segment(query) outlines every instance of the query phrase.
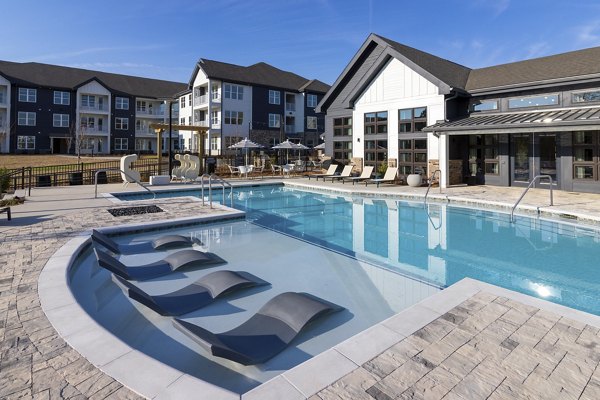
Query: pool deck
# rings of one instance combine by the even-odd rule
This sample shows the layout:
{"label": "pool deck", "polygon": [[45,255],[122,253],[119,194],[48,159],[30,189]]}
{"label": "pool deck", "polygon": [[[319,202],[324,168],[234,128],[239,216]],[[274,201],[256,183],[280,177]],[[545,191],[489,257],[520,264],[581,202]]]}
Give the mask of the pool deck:
{"label": "pool deck", "polygon": [[[442,398],[447,399],[502,398],[567,398],[600,399],[600,318],[530,297],[471,280],[464,280],[278,377],[243,396],[247,399],[289,398],[336,399]],[[54,329],[41,309],[38,294],[38,278],[48,259],[64,244],[79,233],[97,227],[136,223],[141,217],[112,217],[105,209],[116,205],[105,197],[94,199],[94,188],[89,186],[33,189],[26,203],[13,208],[13,221],[0,214],[0,398],[140,398],[136,394],[102,372],[71,348]],[[555,191],[555,206],[549,207],[548,191],[532,189],[517,212],[549,214],[600,225],[600,195]],[[432,200],[467,206],[474,204],[509,209],[524,189],[476,186],[444,189],[442,194],[434,187],[430,195]],[[321,189],[422,199],[426,189],[400,186],[371,186],[317,182],[300,177],[283,180],[293,186],[307,185]],[[209,215],[212,211],[189,199],[154,200],[166,212],[143,215],[146,222],[183,217]],[[136,186],[102,185],[101,192],[138,191]],[[270,182],[266,179],[249,182],[255,184]],[[169,186],[189,188],[193,185]]]}

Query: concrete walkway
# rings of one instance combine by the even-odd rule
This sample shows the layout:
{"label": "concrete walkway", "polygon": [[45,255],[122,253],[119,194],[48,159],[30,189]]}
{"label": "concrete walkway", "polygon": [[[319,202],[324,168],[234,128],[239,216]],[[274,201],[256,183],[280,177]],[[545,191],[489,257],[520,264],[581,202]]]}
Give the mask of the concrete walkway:
{"label": "concrete walkway", "polygon": [[[597,372],[600,344],[598,328],[535,309],[499,296],[482,294],[471,299],[365,363],[360,368],[315,395],[314,399],[463,398],[552,398],[599,398],[600,379]],[[112,217],[105,209],[115,205],[105,198],[95,199],[93,186],[33,189],[26,203],[13,208],[13,220],[9,222],[0,214],[0,398],[135,398],[139,397],[97,369],[64,342],[52,327],[41,310],[37,293],[37,281],[41,270],[50,256],[76,233],[96,227],[120,225],[140,221],[140,217]],[[466,205],[492,205],[509,209],[523,190],[519,188],[482,187],[447,188],[442,194],[433,188],[431,196],[434,200]],[[600,224],[600,195],[555,192],[555,207],[540,207],[539,211]],[[290,185],[318,187],[322,190],[360,191],[367,195],[381,195],[423,199],[425,189],[395,186],[369,187],[316,182],[302,178],[284,179]],[[154,201],[166,212],[143,215],[146,222],[200,214],[210,212],[198,203],[183,199],[166,199]],[[548,191],[532,190],[525,199],[522,210],[537,212],[538,206],[548,204]],[[140,190],[132,185],[125,189],[120,185],[102,185],[102,191],[111,192]],[[249,182],[253,184],[269,182],[265,180]],[[189,188],[193,185],[176,185]]]}

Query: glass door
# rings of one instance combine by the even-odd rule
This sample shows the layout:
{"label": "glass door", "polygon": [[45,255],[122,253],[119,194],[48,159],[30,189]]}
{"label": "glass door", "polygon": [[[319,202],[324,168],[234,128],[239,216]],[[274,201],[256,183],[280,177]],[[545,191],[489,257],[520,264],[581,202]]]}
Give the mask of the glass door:
{"label": "glass door", "polygon": [[[540,163],[539,174],[551,176],[554,184],[555,184],[557,180],[556,145],[556,135],[541,135],[539,138],[539,150]],[[542,179],[540,183],[545,184],[549,183],[547,179]]]}
{"label": "glass door", "polygon": [[518,185],[523,183],[528,184],[530,180],[531,164],[531,135],[527,134],[525,135],[517,135],[513,136],[513,166],[512,183]]}
{"label": "glass door", "polygon": [[[512,149],[511,154],[512,173],[511,174],[511,185],[516,186],[527,186],[536,175],[550,175],[553,181],[553,185],[557,183],[557,150],[556,135],[552,134],[514,134],[511,138]],[[543,187],[549,184],[547,178],[540,181],[536,182],[536,187]]]}

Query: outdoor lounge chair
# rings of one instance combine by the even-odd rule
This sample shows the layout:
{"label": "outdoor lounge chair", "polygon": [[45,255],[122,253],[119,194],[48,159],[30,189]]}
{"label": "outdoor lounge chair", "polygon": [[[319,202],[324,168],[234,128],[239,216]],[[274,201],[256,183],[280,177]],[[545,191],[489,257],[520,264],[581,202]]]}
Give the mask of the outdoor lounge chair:
{"label": "outdoor lounge chair", "polygon": [[133,244],[119,244],[106,235],[96,230],[92,230],[92,241],[102,245],[114,254],[134,254],[153,251],[154,250],[162,250],[180,247],[190,247],[196,244],[201,245],[202,243],[197,239],[180,235],[165,235],[151,241],[147,241]]}
{"label": "outdoor lounge chair", "polygon": [[317,179],[317,182],[319,177],[323,177],[323,178],[332,176],[334,175],[337,168],[337,164],[331,164],[325,174],[318,174],[308,175],[309,179],[313,177]]}
{"label": "outdoor lounge chair", "polygon": [[373,171],[374,167],[372,166],[365,166],[360,176],[356,177],[345,177],[342,179],[342,183],[344,183],[347,181],[352,181],[353,185],[357,182],[363,181],[371,178],[371,175]]}
{"label": "outdoor lounge chair", "polygon": [[235,271],[223,270],[210,273],[195,282],[176,291],[159,295],[150,295],[135,285],[117,275],[113,275],[113,279],[127,294],[131,298],[164,316],[178,316],[206,306],[222,295],[250,287],[269,285],[269,283],[249,273],[242,271]]}
{"label": "outdoor lounge chair", "polygon": [[271,299],[252,317],[237,327],[223,333],[215,334],[192,323],[176,318],[173,322],[175,327],[191,338],[214,356],[225,358],[247,366],[265,362],[285,349],[289,344],[299,333],[305,325],[323,315],[331,312],[342,311],[342,307],[306,293],[287,292],[278,295]]}
{"label": "outdoor lounge chair", "polygon": [[378,188],[381,183],[392,183],[396,181],[397,172],[398,168],[394,167],[388,167],[385,174],[383,178],[377,179],[370,179],[365,181],[365,183],[366,187],[369,183],[376,183]]}
{"label": "outdoor lounge chair", "polygon": [[[347,165],[346,167],[345,165],[340,175],[336,175],[330,176],[330,177],[333,183],[335,179],[336,180],[337,180],[349,177],[352,172],[353,166],[351,165]],[[327,177],[323,177],[324,182],[325,181]]]}
{"label": "outdoor lounge chair", "polygon": [[145,280],[168,274],[185,267],[196,266],[203,266],[225,263],[223,259],[212,253],[207,253],[195,250],[182,250],[169,255],[162,260],[143,265],[135,266],[127,266],[109,254],[94,247],[94,251],[99,265],[100,266],[121,277],[128,280]]}

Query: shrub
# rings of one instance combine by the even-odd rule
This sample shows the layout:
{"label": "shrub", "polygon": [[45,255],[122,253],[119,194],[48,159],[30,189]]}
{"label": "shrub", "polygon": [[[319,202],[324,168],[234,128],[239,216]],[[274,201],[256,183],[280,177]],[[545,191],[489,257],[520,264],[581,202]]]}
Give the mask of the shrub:
{"label": "shrub", "polygon": [[7,191],[9,187],[10,183],[10,179],[8,175],[8,170],[5,168],[0,168],[0,193],[3,193]]}

